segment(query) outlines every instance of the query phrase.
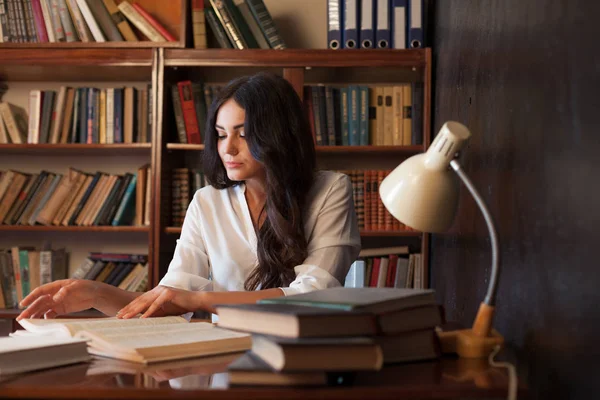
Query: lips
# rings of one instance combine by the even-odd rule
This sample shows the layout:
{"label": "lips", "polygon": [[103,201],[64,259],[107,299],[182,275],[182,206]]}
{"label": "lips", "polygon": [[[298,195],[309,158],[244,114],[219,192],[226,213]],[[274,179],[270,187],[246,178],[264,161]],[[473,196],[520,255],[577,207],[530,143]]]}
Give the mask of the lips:
{"label": "lips", "polygon": [[242,166],[242,163],[232,162],[225,162],[225,166],[228,168],[238,168]]}

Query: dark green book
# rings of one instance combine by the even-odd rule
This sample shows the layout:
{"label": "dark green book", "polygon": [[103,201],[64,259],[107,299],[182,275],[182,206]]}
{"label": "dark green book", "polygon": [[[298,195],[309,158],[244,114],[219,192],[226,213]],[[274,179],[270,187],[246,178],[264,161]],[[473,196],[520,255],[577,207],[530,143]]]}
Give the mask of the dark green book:
{"label": "dark green book", "polygon": [[346,311],[363,311],[378,314],[435,304],[434,290],[430,289],[386,288],[355,288],[335,287],[302,294],[259,300],[258,304],[279,304],[300,305]]}

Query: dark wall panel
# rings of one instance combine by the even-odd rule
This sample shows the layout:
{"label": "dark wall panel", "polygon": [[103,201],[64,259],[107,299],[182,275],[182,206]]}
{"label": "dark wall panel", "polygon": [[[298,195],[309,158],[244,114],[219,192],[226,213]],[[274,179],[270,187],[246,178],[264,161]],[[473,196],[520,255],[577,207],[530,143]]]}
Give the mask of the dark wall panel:
{"label": "dark wall panel", "polygon": [[[495,218],[500,238],[502,273],[500,281],[495,326],[517,350],[521,361],[529,370],[529,383],[538,398],[588,399],[600,397],[600,297],[599,293],[600,275],[600,93],[600,6],[598,2],[579,0],[440,0],[433,3],[432,18],[434,61],[434,128],[436,133],[445,120],[458,120],[471,128],[473,139],[461,158],[465,168],[486,200]],[[450,318],[469,326],[485,293],[490,261],[489,241],[484,221],[467,191],[463,189],[459,214],[451,231],[446,234],[433,236],[431,254],[432,285]]]}

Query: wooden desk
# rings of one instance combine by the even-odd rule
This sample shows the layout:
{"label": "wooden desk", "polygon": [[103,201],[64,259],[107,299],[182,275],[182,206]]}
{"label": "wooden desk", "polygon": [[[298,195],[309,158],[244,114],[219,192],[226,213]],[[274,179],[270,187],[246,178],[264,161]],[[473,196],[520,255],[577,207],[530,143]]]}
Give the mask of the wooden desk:
{"label": "wooden desk", "polygon": [[[302,388],[276,387],[228,387],[226,366],[241,354],[232,354],[223,356],[182,361],[161,366],[147,367],[106,359],[95,359],[92,363],[74,365],[30,373],[10,378],[0,378],[0,398],[24,398],[57,399],[61,398],[118,399],[245,399],[424,399],[491,398],[506,399],[508,384],[506,369],[488,368],[485,364],[472,364],[459,359],[445,358],[437,361],[390,365],[378,372],[358,373],[353,377],[353,381],[346,386]],[[525,387],[519,386],[519,398],[525,391]]]}

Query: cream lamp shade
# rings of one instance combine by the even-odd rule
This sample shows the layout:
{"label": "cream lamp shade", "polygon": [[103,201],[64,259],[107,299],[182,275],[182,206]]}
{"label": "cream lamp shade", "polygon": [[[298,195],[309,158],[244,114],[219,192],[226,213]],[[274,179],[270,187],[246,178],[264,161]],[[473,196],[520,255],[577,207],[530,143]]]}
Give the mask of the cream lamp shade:
{"label": "cream lamp shade", "polygon": [[470,137],[470,131],[462,124],[453,121],[449,121],[444,124],[427,152],[410,157],[393,170],[382,182],[379,188],[379,194],[386,209],[398,220],[410,227],[425,232],[440,233],[446,231],[452,224],[457,208],[460,182],[458,177],[449,167],[452,160],[465,144]]}

